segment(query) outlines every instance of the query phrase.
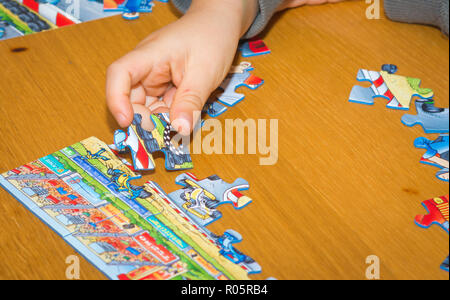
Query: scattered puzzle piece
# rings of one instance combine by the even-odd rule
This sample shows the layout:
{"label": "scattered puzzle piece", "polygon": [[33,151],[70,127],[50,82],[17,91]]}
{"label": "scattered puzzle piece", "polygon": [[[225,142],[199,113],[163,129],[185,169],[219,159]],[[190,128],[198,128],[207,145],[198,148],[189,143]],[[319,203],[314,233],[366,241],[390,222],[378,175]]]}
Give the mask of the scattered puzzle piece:
{"label": "scattered puzzle piece", "polygon": [[449,202],[448,204],[449,197],[447,194],[446,196],[438,197],[424,201],[422,204],[428,213],[427,215],[417,215],[415,218],[415,223],[419,226],[423,228],[428,228],[434,224],[438,225],[442,228],[448,233],[449,231]]}
{"label": "scattered puzzle piece", "polygon": [[415,78],[406,77],[392,74],[386,71],[379,72],[360,69],[357,75],[357,80],[363,82],[367,81],[373,84],[368,89],[357,85],[353,87],[348,101],[362,104],[373,105],[374,103],[374,98],[380,97],[388,100],[387,108],[408,110],[409,108],[412,97],[417,96],[424,99],[431,99],[434,95],[433,90],[420,88],[420,80]]}
{"label": "scattered puzzle piece", "polygon": [[163,152],[165,156],[165,166],[167,170],[183,170],[193,168],[193,164],[187,149],[182,144],[177,147],[173,145],[171,138],[171,133],[174,132],[169,120],[168,114],[155,114],[150,116],[155,128],[150,133],[141,127],[142,119],[142,115],[135,114],[133,121],[126,133],[121,130],[117,130],[114,135],[114,142],[119,152],[126,151],[127,147],[131,151],[134,169],[138,171],[153,170],[155,166],[152,153],[159,151]]}
{"label": "scattered puzzle piece", "polygon": [[243,57],[247,58],[248,57],[258,56],[267,54],[271,53],[271,51],[264,42],[263,40],[257,39],[251,39],[240,44],[239,49],[241,52]]}
{"label": "scattered puzzle piece", "polygon": [[426,138],[422,137],[417,138],[414,143],[415,147],[428,150],[424,154],[421,159],[421,163],[427,164],[433,166],[440,168],[441,170],[437,172],[436,177],[441,180],[449,182],[449,135],[447,134],[445,135],[440,135],[436,140],[432,141]]}
{"label": "scattered puzzle piece", "polygon": [[217,176],[211,176],[203,180],[199,180],[193,175],[189,173],[179,175],[176,179],[176,183],[184,187],[182,189],[174,192],[169,195],[174,201],[179,208],[188,214],[201,226],[206,226],[217,220],[222,216],[221,212],[217,210],[217,207],[223,204],[228,203],[232,204],[235,209],[241,209],[251,203],[251,199],[238,192],[249,188],[248,182],[242,179],[238,179],[232,184],[227,183]]}
{"label": "scattered puzzle piece", "polygon": [[243,62],[238,66],[236,66],[231,69],[229,73],[220,87],[225,91],[218,96],[218,100],[224,104],[228,106],[233,106],[244,99],[245,95],[234,92],[240,87],[245,86],[251,89],[256,89],[264,83],[262,79],[251,74],[250,71],[254,70],[250,62]]}
{"label": "scattered puzzle piece", "polygon": [[434,106],[434,101],[424,101],[416,100],[415,104],[417,115],[413,115],[407,114],[403,116],[401,120],[403,124],[409,127],[416,125],[421,125],[425,132],[426,133],[444,133],[449,132],[449,108],[438,108]]}
{"label": "scattered puzzle piece", "polygon": [[[449,234],[449,205],[448,201],[449,199],[449,195],[439,197],[427,200],[421,203],[429,214],[425,215],[417,215],[415,218],[415,223],[419,226],[423,228],[428,228],[434,224],[438,225],[442,228]],[[448,272],[449,270],[449,259],[448,256],[441,265],[441,269],[442,269]]]}

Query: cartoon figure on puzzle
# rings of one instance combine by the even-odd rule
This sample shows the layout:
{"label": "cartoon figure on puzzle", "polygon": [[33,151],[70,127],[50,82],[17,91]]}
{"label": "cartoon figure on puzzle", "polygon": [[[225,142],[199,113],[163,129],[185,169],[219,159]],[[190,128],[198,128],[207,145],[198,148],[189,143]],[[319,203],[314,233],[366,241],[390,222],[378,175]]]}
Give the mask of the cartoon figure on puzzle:
{"label": "cartoon figure on puzzle", "polygon": [[143,187],[137,186],[130,184],[130,181],[142,178],[139,176],[133,177],[126,173],[120,170],[116,169],[109,168],[107,172],[111,177],[111,181],[115,184],[119,193],[124,191],[130,193],[130,199],[134,200],[138,197],[142,198],[146,198],[151,195],[145,191]]}
{"label": "cartoon figure on puzzle", "polygon": [[217,176],[211,176],[203,180],[199,180],[189,173],[179,175],[176,179],[176,183],[184,187],[182,189],[174,192],[169,195],[183,211],[187,212],[200,226],[206,226],[222,217],[222,213],[216,209],[219,206],[226,203],[232,203],[235,209],[242,209],[253,201],[248,197],[241,194],[239,191],[246,190],[250,187],[244,179],[238,179],[232,184],[227,183]]}
{"label": "cartoon figure on puzzle", "polygon": [[432,141],[426,138],[422,137],[417,138],[414,143],[415,147],[423,149],[426,149],[426,152],[421,159],[421,163],[427,164],[433,166],[440,168],[441,170],[437,172],[436,177],[441,180],[449,182],[449,135],[447,134],[445,135],[440,135],[436,140]]}
{"label": "cartoon figure on puzzle", "polygon": [[242,43],[239,45],[239,49],[241,52],[243,57],[247,58],[248,57],[263,55],[271,53],[271,51],[263,41],[259,39],[252,39]]}
{"label": "cartoon figure on puzzle", "polygon": [[139,13],[146,13],[151,12],[154,5],[153,0],[104,0],[104,11],[118,11],[122,12],[122,18],[129,20],[133,20],[139,18]]}
{"label": "cartoon figure on puzzle", "polygon": [[[448,204],[449,197],[447,194],[446,196],[438,197],[424,201],[422,204],[428,213],[427,215],[417,215],[415,218],[415,223],[419,226],[423,228],[428,228],[434,224],[438,225],[442,228],[449,234],[449,202]],[[442,269],[448,271],[448,256],[441,266]]]}
{"label": "cartoon figure on puzzle", "polygon": [[233,106],[244,99],[245,95],[234,92],[236,89],[242,86],[245,86],[253,90],[261,86],[264,82],[262,79],[251,74],[250,71],[254,70],[251,63],[247,62],[241,62],[240,65],[232,67],[232,68],[226,78],[223,82],[220,87],[225,91],[218,96],[218,100],[224,104],[228,106]]}
{"label": "cartoon figure on puzzle", "polygon": [[250,257],[244,254],[237,249],[235,249],[233,245],[242,241],[242,236],[237,232],[230,229],[225,231],[223,235],[219,236],[215,236],[215,240],[217,244],[220,248],[220,254],[236,264],[242,263],[252,270],[249,274],[261,272],[261,266]]}
{"label": "cartoon figure on puzzle", "polygon": [[97,152],[94,154],[91,153],[91,151],[87,150],[87,152],[86,156],[83,156],[82,159],[85,160],[95,159],[100,160],[107,161],[111,160],[108,157],[101,155],[107,150],[102,148]]}
{"label": "cartoon figure on puzzle", "polygon": [[449,132],[449,108],[441,108],[435,107],[433,100],[428,101],[420,100],[416,100],[415,104],[417,115],[405,114],[401,119],[402,123],[407,126],[411,127],[415,125],[421,125],[425,132],[426,133],[445,133]]}
{"label": "cartoon figure on puzzle", "polygon": [[193,164],[190,156],[183,144],[176,147],[172,142],[171,134],[174,130],[170,124],[168,113],[151,115],[150,117],[155,128],[150,132],[143,129],[141,125],[143,117],[139,114],[135,114],[132,124],[128,129],[126,134],[123,130],[117,130],[114,135],[114,142],[119,152],[124,152],[128,149],[131,151],[134,169],[138,171],[145,170],[153,170],[155,165],[152,153],[159,151],[164,153],[165,157],[165,166],[167,170],[183,170],[193,168]]}
{"label": "cartoon figure on puzzle", "polygon": [[372,85],[368,88],[355,85],[352,90],[349,99],[350,102],[372,105],[374,104],[374,98],[382,97],[388,100],[387,108],[409,110],[411,99],[415,96],[425,99],[433,98],[434,94],[431,89],[420,88],[420,79],[396,75],[394,74],[397,70],[396,65],[384,65],[383,70],[379,72],[362,69],[359,70],[357,76],[357,80],[361,82],[370,82]]}

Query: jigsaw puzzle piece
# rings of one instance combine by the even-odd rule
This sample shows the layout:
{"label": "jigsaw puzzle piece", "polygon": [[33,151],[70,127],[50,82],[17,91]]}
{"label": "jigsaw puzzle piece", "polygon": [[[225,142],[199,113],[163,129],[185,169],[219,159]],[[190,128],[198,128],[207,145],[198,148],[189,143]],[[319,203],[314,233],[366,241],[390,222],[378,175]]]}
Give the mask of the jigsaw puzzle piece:
{"label": "jigsaw puzzle piece", "polygon": [[417,115],[413,115],[407,114],[403,116],[401,120],[403,124],[409,127],[416,125],[421,125],[425,132],[426,133],[444,133],[449,132],[449,108],[438,108],[434,106],[434,101],[423,101],[417,100],[415,104]]}
{"label": "jigsaw puzzle piece", "polygon": [[428,213],[427,215],[417,215],[415,218],[415,223],[419,226],[423,228],[428,228],[434,224],[438,225],[442,228],[448,233],[449,231],[449,202],[448,204],[449,197],[447,194],[446,196],[438,197],[424,201],[422,204]]}
{"label": "jigsaw puzzle piece", "polygon": [[231,203],[235,209],[242,209],[253,201],[250,198],[241,194],[240,191],[249,189],[249,183],[242,179],[238,179],[232,184],[227,183],[219,177],[214,175],[202,180],[197,179],[193,174],[189,173],[179,175],[176,179],[176,183],[184,187],[183,188],[173,192],[169,195],[173,202],[184,212],[188,215],[200,226],[204,227],[208,225],[222,217],[222,213],[217,208],[222,204]]}
{"label": "jigsaw puzzle piece", "polygon": [[219,116],[227,111],[227,107],[222,104],[216,100],[214,99],[210,99],[205,105],[203,109],[203,113],[207,114],[211,117],[214,118]]}
{"label": "jigsaw puzzle piece", "polygon": [[259,39],[251,39],[240,44],[239,49],[241,52],[243,57],[247,58],[248,57],[258,56],[267,54],[271,53],[271,51],[263,41]]}
{"label": "jigsaw puzzle piece", "polygon": [[256,89],[264,83],[262,79],[251,74],[250,71],[254,70],[250,62],[243,62],[238,66],[232,68],[220,87],[225,91],[218,96],[218,100],[224,104],[228,106],[234,106],[245,98],[244,94],[236,93],[236,89],[243,86],[253,90]]}
{"label": "jigsaw puzzle piece", "polygon": [[434,94],[431,89],[426,89],[420,88],[420,80],[415,78],[406,77],[392,74],[391,72],[396,71],[390,69],[390,71],[383,71],[379,72],[375,71],[371,71],[364,69],[359,69],[357,76],[357,80],[361,82],[370,82],[372,87],[366,88],[357,85],[353,87],[349,99],[350,102],[370,105],[374,105],[374,98],[380,97],[385,99],[389,102],[385,105],[389,108],[396,109],[409,110],[411,99],[415,96],[425,99],[433,98]]}
{"label": "jigsaw puzzle piece", "polygon": [[223,235],[219,236],[215,235],[213,237],[220,250],[219,249],[220,254],[232,262],[238,264],[248,272],[248,274],[253,274],[260,273],[262,270],[261,266],[252,258],[244,254],[234,247],[234,244],[241,242],[242,238],[241,234],[233,230],[230,229],[225,231]]}
{"label": "jigsaw puzzle piece", "polygon": [[448,256],[441,265],[442,266],[440,266],[442,270],[449,272],[449,256]]}
{"label": "jigsaw puzzle piece", "polygon": [[415,147],[423,149],[427,150],[421,159],[421,163],[422,163],[441,168],[441,170],[437,172],[436,177],[441,180],[449,182],[449,135],[447,134],[445,135],[440,135],[436,140],[432,141],[426,138],[422,137],[417,138],[414,143]]}
{"label": "jigsaw puzzle piece", "polygon": [[154,125],[154,129],[150,132],[143,129],[141,125],[142,121],[142,115],[135,114],[133,121],[127,132],[121,130],[117,130],[114,135],[114,142],[119,152],[124,152],[127,148],[131,151],[134,169],[140,171],[151,170],[155,169],[155,165],[152,153],[159,151],[165,155],[165,166],[167,170],[184,170],[193,168],[193,164],[187,149],[182,145],[176,146],[172,143],[171,134],[174,130],[170,124],[169,118],[167,113],[155,114],[149,117]]}

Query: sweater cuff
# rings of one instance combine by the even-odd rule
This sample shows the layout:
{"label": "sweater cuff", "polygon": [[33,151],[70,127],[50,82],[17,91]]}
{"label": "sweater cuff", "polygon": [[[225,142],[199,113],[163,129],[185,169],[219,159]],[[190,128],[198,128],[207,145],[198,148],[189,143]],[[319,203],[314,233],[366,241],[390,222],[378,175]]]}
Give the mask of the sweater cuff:
{"label": "sweater cuff", "polygon": [[410,23],[416,23],[436,26],[440,28],[448,35],[448,19],[449,11],[448,13],[449,4],[448,0],[385,0],[384,5],[385,11],[388,18],[395,21]]}
{"label": "sweater cuff", "polygon": [[[253,23],[243,38],[246,39],[251,38],[255,36],[261,32],[267,25],[279,6],[283,0],[259,0],[259,11]],[[186,13],[190,6],[193,0],[172,0],[172,2],[176,8],[182,12],[182,13]]]}

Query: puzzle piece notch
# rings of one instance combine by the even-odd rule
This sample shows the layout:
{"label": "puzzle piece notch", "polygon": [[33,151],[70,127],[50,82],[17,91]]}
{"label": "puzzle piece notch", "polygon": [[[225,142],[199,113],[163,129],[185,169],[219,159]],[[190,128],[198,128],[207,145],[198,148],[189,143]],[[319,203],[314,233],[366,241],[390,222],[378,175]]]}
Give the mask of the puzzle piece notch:
{"label": "puzzle piece notch", "polygon": [[426,138],[422,137],[417,138],[414,142],[415,147],[423,149],[427,150],[421,159],[421,163],[433,166],[440,168],[440,171],[437,172],[436,177],[441,180],[448,182],[449,180],[449,135],[448,134],[444,135],[440,135],[436,140],[432,141]]}
{"label": "puzzle piece notch", "polygon": [[406,126],[411,127],[417,125],[421,125],[425,132],[426,133],[444,133],[449,132],[449,108],[438,108],[434,106],[434,101],[430,101],[416,100],[415,104],[417,115],[404,114],[401,119],[402,123]]}
{"label": "puzzle piece notch", "polygon": [[245,98],[245,95],[236,92],[237,88],[244,86],[250,89],[254,90],[261,86],[265,82],[262,79],[251,74],[250,71],[254,70],[251,63],[247,62],[242,62],[237,66],[232,67],[232,68],[220,87],[224,92],[218,95],[218,100],[222,103],[228,106],[234,106]]}
{"label": "puzzle piece notch", "polygon": [[242,209],[252,202],[250,198],[241,194],[240,191],[247,190],[249,186],[248,182],[240,178],[231,184],[225,182],[218,176],[214,175],[202,180],[197,179],[194,174],[188,173],[179,175],[176,179],[176,183],[184,188],[177,191],[172,192],[169,196],[172,200],[181,210],[187,214],[200,226],[205,227],[222,217],[222,213],[216,207],[227,203],[231,203],[235,209]]}
{"label": "puzzle piece notch", "polygon": [[220,250],[219,251],[220,254],[232,262],[238,264],[248,272],[248,274],[256,274],[261,272],[262,270],[261,266],[252,258],[246,255],[234,247],[234,244],[239,243],[243,240],[241,234],[236,231],[230,229],[225,231],[223,235],[219,236],[214,235],[214,239]]}
{"label": "puzzle piece notch", "polygon": [[153,170],[155,165],[152,153],[157,152],[162,152],[165,157],[165,166],[167,170],[184,170],[193,168],[193,163],[186,147],[182,144],[177,147],[172,144],[171,133],[175,131],[170,124],[168,113],[150,115],[154,128],[150,133],[141,127],[142,117],[140,114],[135,114],[133,121],[127,131],[117,130],[114,135],[114,142],[119,152],[124,152],[127,148],[131,151],[134,169],[140,171]]}
{"label": "puzzle piece notch", "polygon": [[357,80],[361,82],[370,82],[372,87],[366,88],[356,85],[353,87],[348,101],[361,104],[374,105],[374,99],[380,97],[385,99],[389,102],[385,105],[389,108],[396,109],[409,110],[411,100],[415,95],[423,99],[430,99],[435,95],[431,89],[424,89],[420,88],[420,79],[401,76],[392,74],[386,71],[371,71],[364,69],[359,69],[357,76]]}
{"label": "puzzle piece notch", "polygon": [[419,226],[423,228],[428,228],[434,224],[438,225],[442,228],[449,234],[449,202],[448,204],[449,197],[448,195],[444,196],[438,197],[424,201],[422,204],[428,213],[427,215],[417,215],[415,218],[415,223]]}
{"label": "puzzle piece notch", "polygon": [[240,44],[239,49],[241,52],[243,57],[248,58],[246,57],[251,57],[269,54],[271,53],[271,51],[264,42],[263,40],[257,39],[251,39]]}

